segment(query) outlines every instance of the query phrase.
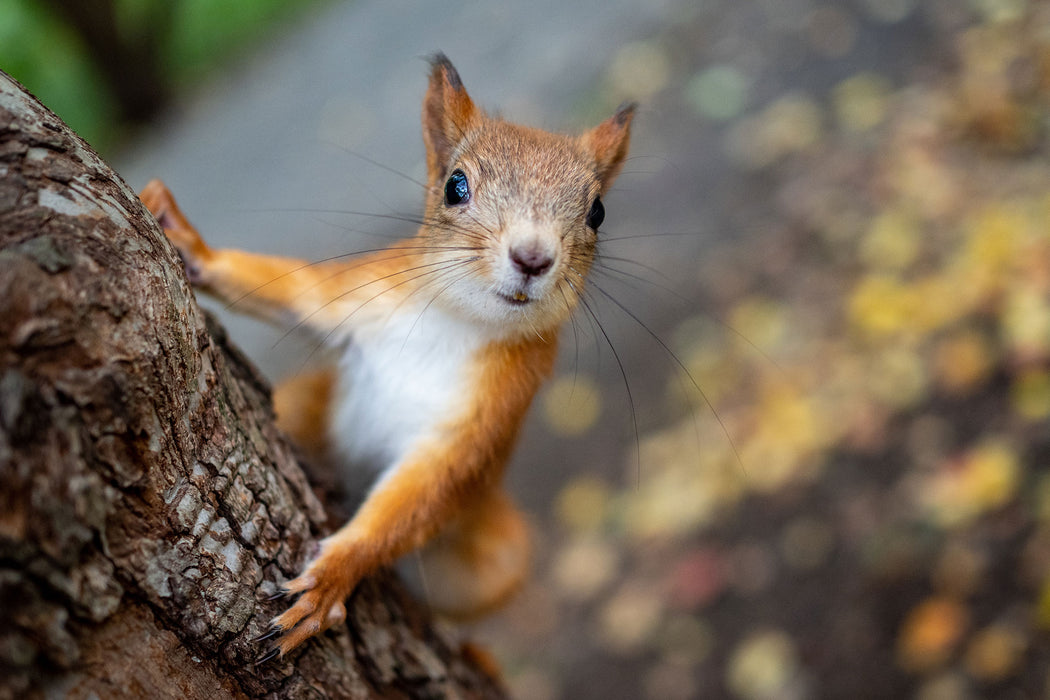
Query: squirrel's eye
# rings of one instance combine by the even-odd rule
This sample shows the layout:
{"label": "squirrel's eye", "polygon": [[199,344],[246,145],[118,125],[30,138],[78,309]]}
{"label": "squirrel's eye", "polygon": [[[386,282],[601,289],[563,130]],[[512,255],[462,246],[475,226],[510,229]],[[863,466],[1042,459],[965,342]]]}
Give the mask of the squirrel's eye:
{"label": "squirrel's eye", "polygon": [[586,218],[586,225],[596,231],[603,221],[605,216],[604,207],[600,199],[596,197],[591,206]]}
{"label": "squirrel's eye", "polygon": [[445,204],[451,206],[462,204],[468,201],[470,197],[470,187],[466,175],[458,169],[452,172],[445,185]]}

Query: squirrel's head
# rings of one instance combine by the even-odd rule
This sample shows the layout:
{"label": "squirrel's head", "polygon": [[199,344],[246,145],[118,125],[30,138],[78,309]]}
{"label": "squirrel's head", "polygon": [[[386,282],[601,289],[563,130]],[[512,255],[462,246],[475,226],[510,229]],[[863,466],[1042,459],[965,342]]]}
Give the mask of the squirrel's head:
{"label": "squirrel's head", "polygon": [[575,307],[594,257],[604,213],[601,199],[619,172],[627,155],[634,104],[622,106],[613,116],[580,136],[566,136],[515,125],[485,114],[469,97],[454,66],[440,53],[433,58],[428,90],[423,105],[423,133],[426,150],[428,186],[424,224],[420,235],[426,242],[428,258],[436,265],[448,264],[445,284],[437,283],[438,300],[480,322],[519,332],[539,332],[561,324]]}

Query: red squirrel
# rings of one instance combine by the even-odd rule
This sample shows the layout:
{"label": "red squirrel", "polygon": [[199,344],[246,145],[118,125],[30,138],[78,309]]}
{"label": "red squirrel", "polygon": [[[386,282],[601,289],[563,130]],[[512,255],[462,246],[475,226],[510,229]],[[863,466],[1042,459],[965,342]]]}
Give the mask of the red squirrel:
{"label": "red squirrel", "polygon": [[181,254],[189,281],[204,291],[270,321],[297,323],[321,336],[339,352],[337,367],[291,379],[274,390],[278,424],[308,452],[326,454],[334,463],[375,473],[374,482],[352,519],[323,541],[318,554],[283,590],[299,598],[271,624],[281,656],[346,618],[345,600],[364,576],[419,548],[430,604],[438,611],[462,616],[491,610],[515,592],[527,573],[530,549],[526,523],[501,486],[506,463],[533,396],[554,365],[559,329],[576,307],[595,254],[604,213],[602,201],[626,159],[635,105],[623,105],[612,117],[579,136],[557,135],[489,116],[472,102],[455,68],[443,54],[433,57],[422,113],[427,173],[423,223],[415,236],[364,256],[321,263],[209,247],[181,212],[163,182],[152,180],[139,195]]}

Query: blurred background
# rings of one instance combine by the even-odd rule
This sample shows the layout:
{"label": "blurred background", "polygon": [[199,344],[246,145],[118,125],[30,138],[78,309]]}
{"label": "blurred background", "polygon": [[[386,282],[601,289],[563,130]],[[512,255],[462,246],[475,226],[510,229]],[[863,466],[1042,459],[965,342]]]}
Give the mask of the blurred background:
{"label": "blurred background", "polygon": [[[538,543],[534,579],[508,611],[462,631],[497,653],[514,696],[525,698],[1037,698],[1050,696],[1050,344],[1050,3],[1039,0],[615,0],[521,4],[296,0],[183,0],[0,0],[0,63],[91,142],[135,189],[161,176],[211,243],[316,259],[375,246],[410,232],[370,214],[418,213],[423,164],[418,116],[429,53],[447,52],[476,101],[516,121],[576,132],[602,120],[625,98],[641,101],[631,159],[608,199],[602,251],[584,309],[566,329],[559,372],[537,401],[509,478],[515,495],[531,514]],[[298,370],[315,345],[219,311],[243,347],[273,379]]]}

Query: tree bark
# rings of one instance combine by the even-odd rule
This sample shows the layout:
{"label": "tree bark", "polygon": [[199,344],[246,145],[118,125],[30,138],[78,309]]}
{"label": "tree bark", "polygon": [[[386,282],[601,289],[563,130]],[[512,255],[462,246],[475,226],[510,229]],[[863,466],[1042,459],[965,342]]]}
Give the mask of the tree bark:
{"label": "tree bark", "polygon": [[187,698],[254,697],[495,697],[502,692],[466,651],[439,629],[388,573],[363,582],[352,598],[346,627],[310,642],[287,659],[254,664],[263,649],[252,641],[288,602],[268,600],[299,568],[325,529],[326,517],[287,441],[275,428],[267,383],[196,305],[176,253],[130,188],[57,118],[7,76],[0,72],[0,698],[41,696]]}

